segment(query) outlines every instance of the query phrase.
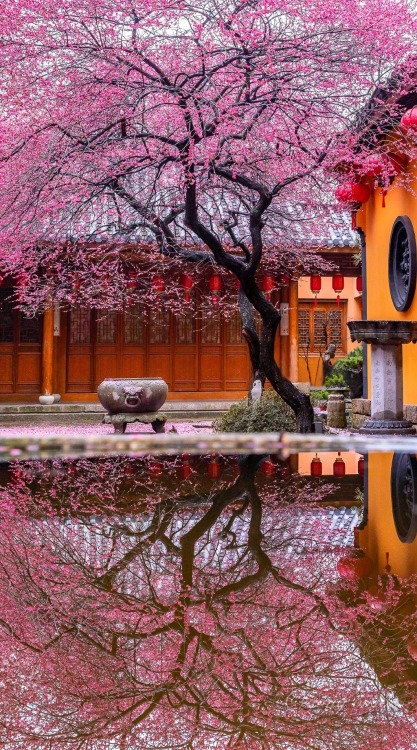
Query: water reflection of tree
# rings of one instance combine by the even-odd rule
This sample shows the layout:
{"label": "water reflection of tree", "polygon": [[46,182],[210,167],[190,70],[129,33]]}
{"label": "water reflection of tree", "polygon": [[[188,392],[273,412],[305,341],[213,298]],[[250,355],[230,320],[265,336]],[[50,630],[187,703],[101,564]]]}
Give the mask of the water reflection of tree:
{"label": "water reflection of tree", "polygon": [[[327,595],[339,546],[324,518],[311,503],[312,492],[304,487],[300,497],[297,480],[285,483],[285,499],[281,482],[272,483],[261,499],[255,479],[256,459],[247,459],[238,478],[217,491],[201,492],[197,479],[173,489],[173,478],[167,470],[168,493],[161,499],[151,497],[145,509],[140,495],[141,512],[119,514],[113,504],[122,487],[137,482],[119,463],[84,464],[64,480],[73,486],[67,509],[56,501],[63,496],[56,477],[63,479],[62,464],[54,463],[52,477],[45,473],[35,487],[24,467],[2,499],[0,586],[2,607],[1,712],[0,736],[6,745],[35,748],[247,748],[362,748],[409,747],[405,719],[339,627],[333,598]],[[101,509],[94,482],[100,483],[109,471],[115,482],[106,486]],[[93,515],[86,513],[86,490],[95,503]]]}

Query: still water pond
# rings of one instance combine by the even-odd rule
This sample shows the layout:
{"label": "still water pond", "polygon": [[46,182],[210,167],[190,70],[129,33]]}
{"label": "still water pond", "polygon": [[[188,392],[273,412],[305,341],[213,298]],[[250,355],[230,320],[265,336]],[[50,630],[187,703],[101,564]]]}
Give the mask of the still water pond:
{"label": "still water pond", "polygon": [[400,749],[417,747],[417,650],[416,457],[371,454],[365,459],[355,454],[300,454],[282,462],[272,456],[206,457],[60,459],[4,464],[0,467],[0,745],[5,748],[116,750],[178,749],[195,750],[237,748],[295,750]]}

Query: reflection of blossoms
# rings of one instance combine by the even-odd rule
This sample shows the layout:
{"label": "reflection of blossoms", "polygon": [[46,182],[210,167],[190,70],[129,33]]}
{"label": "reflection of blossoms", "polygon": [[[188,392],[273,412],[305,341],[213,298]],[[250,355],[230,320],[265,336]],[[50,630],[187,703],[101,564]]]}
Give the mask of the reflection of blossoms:
{"label": "reflection of blossoms", "polygon": [[[16,747],[109,748],[209,748],[360,748],[365,739],[370,748],[404,747],[400,742],[407,726],[389,692],[383,689],[357,649],[339,629],[337,598],[326,593],[329,581],[336,587],[335,565],[340,552],[340,540],[331,526],[336,512],[313,504],[308,485],[301,490],[298,478],[283,483],[275,480],[266,484],[261,502],[255,477],[256,459],[242,463],[240,475],[207,492],[200,475],[172,494],[176,462],[166,462],[167,471],[158,481],[159,498],[134,494],[146,475],[147,463],[125,460],[72,462],[70,472],[62,473],[65,462],[52,462],[43,473],[41,463],[18,467],[12,492],[2,490],[0,537],[2,553],[0,572],[2,651],[0,658],[1,740]],[[50,489],[63,481],[70,504],[56,503],[62,496]],[[105,476],[107,480],[101,505],[98,490]]]}

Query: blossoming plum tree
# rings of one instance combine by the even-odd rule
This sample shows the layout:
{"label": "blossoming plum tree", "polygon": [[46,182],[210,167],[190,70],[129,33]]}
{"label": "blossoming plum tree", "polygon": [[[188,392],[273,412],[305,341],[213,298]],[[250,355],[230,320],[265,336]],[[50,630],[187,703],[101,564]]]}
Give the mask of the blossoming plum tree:
{"label": "blossoming plum tree", "polygon": [[[357,134],[341,147],[340,136],[373,87],[410,54],[414,24],[411,3],[404,0],[335,0],[333,4],[310,0],[197,1],[109,0],[9,0],[0,20],[2,84],[0,94],[0,231],[2,272],[17,276],[19,303],[33,312],[49,305],[53,299],[63,306],[77,301],[99,307],[121,306],[126,295],[126,268],[139,247],[144,271],[127,291],[145,306],[154,304],[156,290],[151,279],[163,269],[172,276],[192,267],[195,274],[208,265],[237,278],[244,334],[248,341],[254,373],[266,379],[295,411],[301,431],[312,428],[312,411],[308,398],[282,375],[274,358],[274,341],[281,314],[261,291],[260,275],[273,269],[295,276],[303,267],[303,254],[294,247],[291,226],[294,219],[320,225],[324,220],[329,166],[354,147]],[[260,338],[254,328],[253,309],[259,314],[262,324]],[[178,297],[167,288],[166,304],[178,304]]]}

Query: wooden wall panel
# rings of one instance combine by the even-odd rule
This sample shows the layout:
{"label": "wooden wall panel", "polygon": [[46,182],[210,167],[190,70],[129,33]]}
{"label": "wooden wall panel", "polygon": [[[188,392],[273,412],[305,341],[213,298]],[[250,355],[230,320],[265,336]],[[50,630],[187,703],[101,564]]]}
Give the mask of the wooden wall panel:
{"label": "wooden wall panel", "polygon": [[0,393],[13,393],[13,353],[0,352]]}
{"label": "wooden wall panel", "polygon": [[40,388],[40,380],[41,356],[40,352],[19,352],[17,356],[17,384],[16,388],[17,392],[39,392]]}
{"label": "wooden wall panel", "polygon": [[226,349],[224,363],[224,390],[239,390],[247,388],[249,379],[249,364],[247,354],[243,351],[237,349],[235,350]]}
{"label": "wooden wall panel", "polygon": [[117,355],[115,351],[110,351],[108,352],[97,352],[95,359],[95,389],[106,378],[114,378],[120,376],[120,372],[118,369]]}
{"label": "wooden wall panel", "polygon": [[67,362],[67,388],[69,392],[87,392],[92,390],[92,375],[91,356],[89,352],[82,352],[80,353],[69,354]]}
{"label": "wooden wall panel", "polygon": [[197,377],[197,359],[195,349],[195,347],[182,352],[178,346],[177,346],[173,355],[173,391],[192,391],[196,389],[198,384]]}
{"label": "wooden wall panel", "polygon": [[172,388],[171,367],[171,358],[169,350],[163,353],[149,353],[148,358],[147,377],[162,377],[167,383],[169,388]]}
{"label": "wooden wall panel", "polygon": [[200,369],[199,390],[205,390],[210,391],[223,390],[223,381],[222,368],[223,362],[222,351],[220,347],[204,347],[204,348],[200,355]]}
{"label": "wooden wall panel", "polygon": [[122,377],[145,377],[145,351],[136,351],[128,354],[124,352],[121,356],[120,375]]}

